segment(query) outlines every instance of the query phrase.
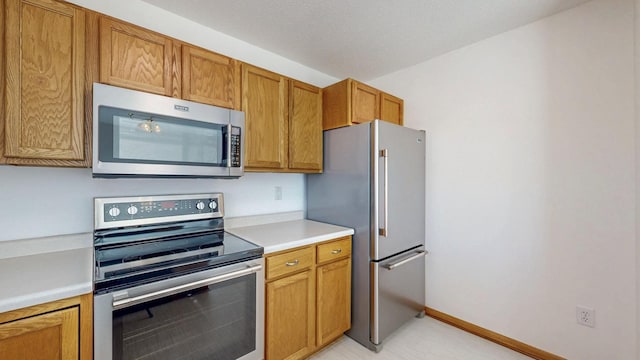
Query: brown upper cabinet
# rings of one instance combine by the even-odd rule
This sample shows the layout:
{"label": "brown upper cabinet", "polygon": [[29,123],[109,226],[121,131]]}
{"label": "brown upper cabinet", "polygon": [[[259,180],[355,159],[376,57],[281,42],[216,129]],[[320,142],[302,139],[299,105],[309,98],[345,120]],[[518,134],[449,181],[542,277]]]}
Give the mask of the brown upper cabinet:
{"label": "brown upper cabinet", "polygon": [[365,84],[349,78],[335,84],[329,86],[323,89],[323,129],[325,130],[367,122],[375,119],[379,119],[402,125],[403,125],[403,100],[374,88]]}
{"label": "brown upper cabinet", "polygon": [[322,89],[299,81],[291,80],[289,90],[289,168],[306,172],[318,172],[322,171],[323,154],[322,141]]}
{"label": "brown upper cabinet", "polygon": [[399,125],[403,125],[403,108],[404,104],[403,100],[399,98],[389,94],[381,92],[380,97],[380,119],[382,119]]}
{"label": "brown upper cabinet", "polygon": [[288,130],[287,125],[288,105],[288,81],[284,76],[256,67],[246,64],[242,64],[242,109],[245,113],[245,169],[250,171],[250,168],[275,170],[287,168],[287,140]]}
{"label": "brown upper cabinet", "polygon": [[182,96],[184,99],[228,108],[240,109],[240,62],[234,59],[199,48],[184,44],[182,48]]}
{"label": "brown upper cabinet", "polygon": [[179,97],[180,93],[179,89],[173,87],[179,85],[179,81],[173,81],[177,69],[173,68],[174,48],[172,39],[148,30],[107,17],[102,16],[100,20],[100,82],[113,85],[162,95]]}
{"label": "brown upper cabinet", "polygon": [[4,143],[2,163],[51,166],[88,166],[85,120],[85,11],[68,3],[48,0],[5,0],[4,5],[4,28],[5,40],[4,95],[3,114],[0,125],[6,131],[0,139]]}
{"label": "brown upper cabinet", "polygon": [[[0,49],[0,97],[0,147],[0,163],[49,166],[91,167],[92,84],[96,82],[245,111],[245,166],[248,171],[315,173],[322,171],[322,89],[239,61],[180,41],[146,29],[58,0],[5,0],[0,15],[0,37],[4,42]],[[367,104],[379,103],[380,95],[371,100],[363,89],[361,96]]]}
{"label": "brown upper cabinet", "polygon": [[240,109],[240,68],[237,60],[194,46],[179,41],[143,28],[104,16],[100,20],[100,82],[117,86],[229,108]]}
{"label": "brown upper cabinet", "polygon": [[242,109],[245,113],[246,138],[245,143],[245,171],[294,172],[322,172],[322,129],[321,125],[322,103],[321,89],[248,64],[242,64]]}

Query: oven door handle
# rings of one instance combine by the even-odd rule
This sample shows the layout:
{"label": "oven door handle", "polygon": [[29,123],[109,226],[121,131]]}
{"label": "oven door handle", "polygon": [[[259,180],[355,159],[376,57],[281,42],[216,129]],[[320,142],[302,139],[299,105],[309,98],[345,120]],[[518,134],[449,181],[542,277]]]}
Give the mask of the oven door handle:
{"label": "oven door handle", "polygon": [[260,271],[262,269],[262,265],[255,265],[244,269],[223,274],[185,284],[164,289],[141,295],[128,298],[114,299],[113,302],[113,310],[117,310],[164,297],[205,286],[206,286],[244,276]]}

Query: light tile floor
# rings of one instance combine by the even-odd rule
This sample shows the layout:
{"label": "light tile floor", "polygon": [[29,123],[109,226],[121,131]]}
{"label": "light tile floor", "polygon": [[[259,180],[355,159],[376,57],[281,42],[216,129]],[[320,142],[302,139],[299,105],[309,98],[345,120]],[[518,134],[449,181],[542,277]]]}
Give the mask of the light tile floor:
{"label": "light tile floor", "polygon": [[451,326],[429,317],[425,317],[421,319],[414,319],[395,332],[385,341],[382,351],[376,354],[349,338],[344,336],[328,347],[311,357],[311,360],[356,360],[365,359],[388,360],[531,360],[526,356]]}

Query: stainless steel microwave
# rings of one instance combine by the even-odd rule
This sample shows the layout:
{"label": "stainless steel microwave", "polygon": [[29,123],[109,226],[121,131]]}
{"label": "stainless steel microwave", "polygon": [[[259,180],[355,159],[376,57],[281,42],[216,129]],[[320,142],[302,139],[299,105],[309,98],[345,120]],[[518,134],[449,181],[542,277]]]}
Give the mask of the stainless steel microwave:
{"label": "stainless steel microwave", "polygon": [[244,147],[244,112],[163,96],[106,85],[93,83],[93,177],[220,177],[236,178],[243,175]]}

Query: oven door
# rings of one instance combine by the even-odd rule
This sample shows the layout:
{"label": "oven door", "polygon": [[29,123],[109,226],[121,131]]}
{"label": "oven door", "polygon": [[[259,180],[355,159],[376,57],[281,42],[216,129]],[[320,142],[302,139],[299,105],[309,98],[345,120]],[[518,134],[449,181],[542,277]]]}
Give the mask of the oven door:
{"label": "oven door", "polygon": [[264,285],[263,258],[226,266],[104,294],[94,296],[94,355],[96,360],[153,359],[262,359],[264,351]]}

